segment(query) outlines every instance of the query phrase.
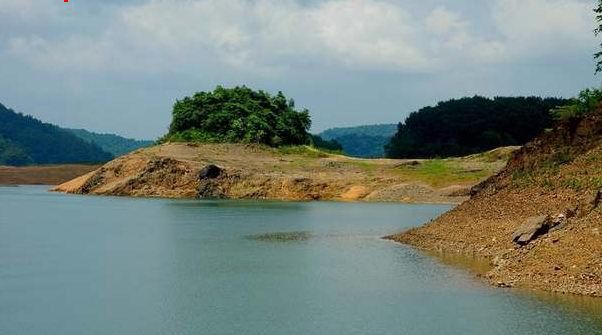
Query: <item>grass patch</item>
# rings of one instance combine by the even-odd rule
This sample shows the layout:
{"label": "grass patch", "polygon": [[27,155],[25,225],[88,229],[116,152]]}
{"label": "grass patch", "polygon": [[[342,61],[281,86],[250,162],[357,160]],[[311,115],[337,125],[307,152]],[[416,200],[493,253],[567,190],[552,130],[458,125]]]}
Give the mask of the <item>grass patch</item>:
{"label": "grass patch", "polygon": [[493,173],[492,169],[486,165],[467,164],[455,159],[435,159],[425,161],[417,165],[403,165],[397,168],[397,172],[403,175],[409,179],[422,181],[435,187],[439,187],[461,183],[476,182],[487,177]]}
{"label": "grass patch", "polygon": [[371,162],[367,161],[351,161],[350,164],[362,170],[363,171],[368,173],[371,174],[376,170],[377,166]]}
{"label": "grass patch", "polygon": [[571,178],[564,180],[562,183],[563,187],[572,189],[576,191],[580,191],[580,190],[584,189],[584,185],[583,181],[577,178]]}
{"label": "grass patch", "polygon": [[308,146],[284,146],[276,148],[276,153],[283,155],[296,155],[311,158],[325,158],[330,156],[330,154],[324,151]]}

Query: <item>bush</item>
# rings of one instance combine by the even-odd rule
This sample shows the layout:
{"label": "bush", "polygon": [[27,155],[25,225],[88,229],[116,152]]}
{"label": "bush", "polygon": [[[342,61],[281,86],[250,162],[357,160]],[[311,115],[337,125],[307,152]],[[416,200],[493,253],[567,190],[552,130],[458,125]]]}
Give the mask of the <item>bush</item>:
{"label": "bush", "polygon": [[602,89],[587,89],[580,92],[578,96],[570,100],[569,104],[550,110],[555,120],[564,120],[582,117],[596,110],[602,102]]}
{"label": "bush", "polygon": [[294,101],[286,98],[281,91],[275,97],[263,91],[255,91],[246,87],[224,88],[219,86],[212,92],[200,92],[176,102],[173,108],[173,117],[169,132],[162,141],[232,142],[255,143],[267,144],[271,146],[308,144],[310,140],[309,129],[311,125],[311,119],[307,110],[299,111],[295,109]]}

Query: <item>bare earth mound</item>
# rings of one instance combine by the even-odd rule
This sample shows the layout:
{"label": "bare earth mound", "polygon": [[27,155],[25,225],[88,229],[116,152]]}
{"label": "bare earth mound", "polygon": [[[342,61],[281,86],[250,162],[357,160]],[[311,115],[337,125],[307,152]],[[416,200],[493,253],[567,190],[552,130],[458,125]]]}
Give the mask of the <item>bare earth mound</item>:
{"label": "bare earth mound", "polygon": [[257,145],[225,144],[198,144],[172,143],[140,150],[112,161],[97,170],[56,187],[55,191],[79,194],[183,198],[273,199],[288,200],[398,201],[428,203],[457,203],[465,200],[471,187],[500,170],[514,148],[503,148],[487,153],[462,158],[443,160],[420,160],[358,159],[324,153],[307,147],[297,147],[276,149]]}
{"label": "bare earth mound", "polygon": [[417,228],[389,238],[397,241],[433,251],[461,253],[488,258],[492,261],[492,270],[483,275],[494,284],[506,287],[525,287],[557,292],[579,294],[602,297],[602,111],[583,119],[567,121],[552,131],[548,132],[515,153],[503,171],[474,188],[472,198],[424,227]]}

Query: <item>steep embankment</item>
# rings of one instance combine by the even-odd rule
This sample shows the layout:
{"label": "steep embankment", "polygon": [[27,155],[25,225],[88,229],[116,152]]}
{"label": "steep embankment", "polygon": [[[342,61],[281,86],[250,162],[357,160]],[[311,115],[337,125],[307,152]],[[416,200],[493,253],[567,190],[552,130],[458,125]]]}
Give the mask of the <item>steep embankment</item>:
{"label": "steep embankment", "polygon": [[305,147],[296,147],[275,149],[263,146],[226,144],[180,144],[163,145],[139,150],[110,162],[99,169],[57,187],[56,191],[83,194],[185,198],[274,199],[297,200],[349,200],[454,203],[464,200],[470,187],[501,169],[514,148],[505,148],[484,154],[455,159],[441,160],[367,160],[327,154]]}
{"label": "steep embankment", "polygon": [[391,237],[397,241],[436,251],[464,253],[492,259],[493,270],[483,275],[495,285],[534,288],[557,292],[581,294],[602,297],[602,163],[602,111],[582,119],[568,121],[533,141],[515,153],[503,171],[473,189],[472,199],[425,226]]}

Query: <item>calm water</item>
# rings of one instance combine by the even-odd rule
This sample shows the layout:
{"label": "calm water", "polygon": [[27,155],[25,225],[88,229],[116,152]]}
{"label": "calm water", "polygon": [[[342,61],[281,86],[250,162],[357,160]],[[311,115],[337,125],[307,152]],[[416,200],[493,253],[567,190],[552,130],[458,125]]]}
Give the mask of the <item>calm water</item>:
{"label": "calm water", "polygon": [[[69,196],[47,193],[43,187],[0,188],[0,334],[345,334],[602,334],[602,321],[596,317],[597,303],[573,301],[490,288],[469,274],[407,247],[380,240],[380,236],[428,221],[449,208],[445,206],[383,204],[299,203],[158,200]],[[281,242],[253,240],[250,235],[292,231],[310,233],[313,237],[306,241]]]}

